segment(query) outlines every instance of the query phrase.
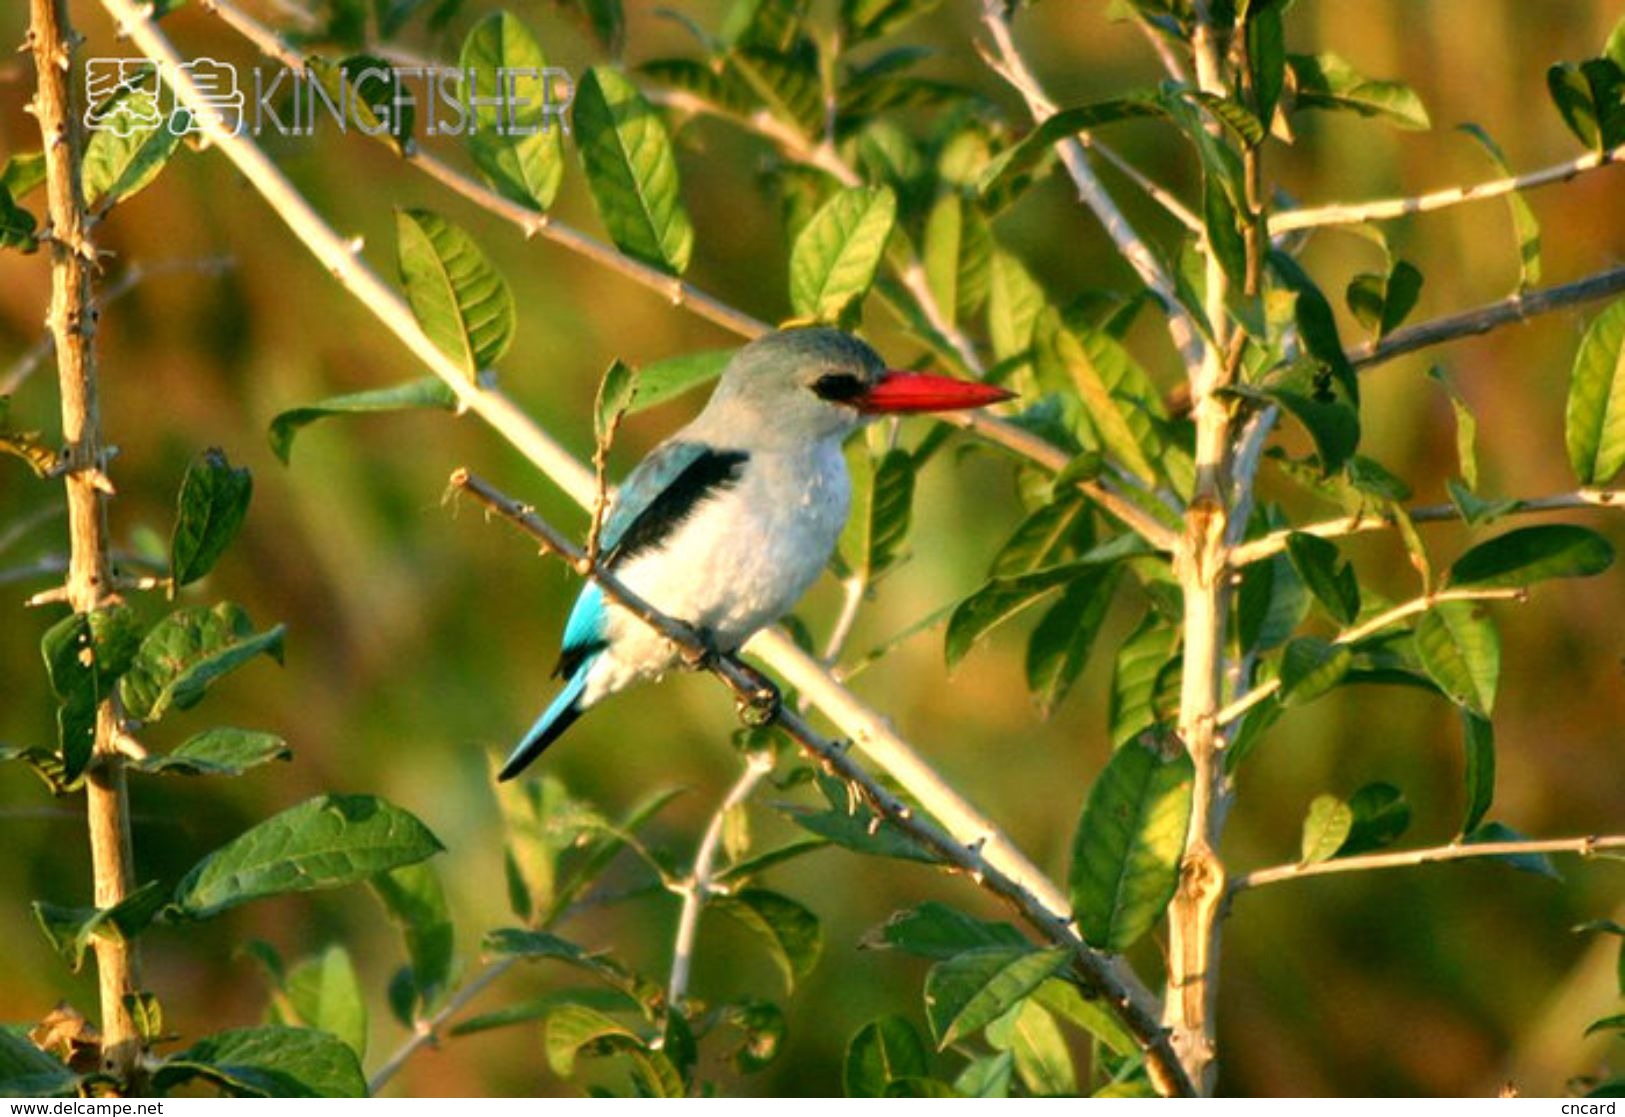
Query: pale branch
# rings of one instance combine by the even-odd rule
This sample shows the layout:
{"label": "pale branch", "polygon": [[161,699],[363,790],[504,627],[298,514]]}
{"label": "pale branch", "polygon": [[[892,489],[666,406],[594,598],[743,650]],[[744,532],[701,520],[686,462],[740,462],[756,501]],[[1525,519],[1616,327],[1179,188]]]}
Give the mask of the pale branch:
{"label": "pale branch", "polygon": [[[1068,171],[1084,205],[1093,212],[1128,263],[1162,303],[1168,315],[1169,330],[1188,370],[1194,373],[1201,366],[1203,345],[1201,331],[1178,299],[1171,277],[1096,177],[1080,139],[1071,137],[1056,142],[1055,150]],[[1003,0],[981,0],[981,19],[993,41],[993,53],[983,56],[993,70],[1023,97],[1035,125],[1041,125],[1057,111],[1014,43]]]}
{"label": "pale branch", "polygon": [[[1526,600],[1528,590],[1518,587],[1476,589],[1471,587],[1442,590],[1420,596],[1380,612],[1338,634],[1331,642],[1336,645],[1352,645],[1386,628],[1430,609],[1439,604],[1453,601]],[[1279,677],[1263,683],[1236,699],[1217,713],[1216,720],[1220,727],[1231,724],[1247,712],[1279,691],[1282,685]]]}
{"label": "pale branch", "polygon": [[[102,605],[110,592],[111,570],[106,524],[106,449],[102,443],[94,337],[98,324],[92,289],[98,254],[90,239],[81,176],[84,142],[82,122],[74,94],[73,50],[80,38],[69,21],[68,0],[31,0],[27,47],[32,53],[38,83],[32,106],[43,140],[53,295],[48,318],[57,364],[64,448],[62,461],[67,500],[70,553],[64,598],[76,613],[89,614]],[[86,805],[96,908],[108,909],[127,899],[133,888],[133,858],[126,773],[114,740],[119,715],[114,698],[98,702],[91,762],[85,773]],[[133,942],[119,935],[98,935],[94,939],[100,1001],[102,1067],[127,1090],[137,1090],[144,1043],[127,1001],[140,990],[138,956]]]}
{"label": "pale branch", "polygon": [[707,899],[715,888],[715,866],[729,813],[744,803],[773,769],[773,755],[770,749],[750,753],[739,776],[724,796],[708,823],[696,852],[690,872],[680,885],[682,902],[674,943],[667,995],[667,1011],[680,1010],[687,995],[699,922]]}
{"label": "pale branch", "polygon": [[[853,759],[848,743],[829,739],[775,698],[771,703],[771,719],[816,760],[854,787],[881,816],[943,862],[1004,902],[1046,940],[1071,950],[1074,979],[1108,1003],[1140,1044],[1150,1075],[1162,1093],[1190,1094],[1190,1084],[1168,1044],[1168,1037],[1154,1015],[1154,1003],[1120,958],[1094,950],[1079,938],[1064,910],[1057,911],[986,859],[983,842],[965,844],[901,800]],[[692,627],[659,611],[624,585],[610,571],[590,566],[583,552],[563,533],[468,471],[460,468],[451,476],[451,490],[465,492],[517,527],[601,588],[606,598],[671,642],[687,661],[712,673],[729,687],[743,707],[759,705],[763,699],[763,678],[734,655],[717,654]]]}
{"label": "pale branch", "polygon": [[443,1006],[431,1016],[417,1022],[412,1033],[368,1079],[368,1096],[376,1097],[386,1085],[421,1048],[437,1044],[442,1029],[477,997],[515,966],[520,959],[515,955],[491,963],[471,978],[449,997]]}
{"label": "pale branch", "polygon": [[[1296,528],[1279,530],[1238,546],[1232,554],[1232,565],[1241,567],[1269,558],[1283,551],[1290,536],[1294,534],[1308,534],[1323,538],[1334,538],[1397,527],[1395,519],[1389,512],[1367,512],[1306,524]],[[1509,515],[1543,514],[1575,509],[1625,507],[1625,489],[1584,489],[1570,492],[1520,500],[1504,514]],[[1408,514],[1413,523],[1433,523],[1454,521],[1463,518],[1460,510],[1454,503],[1409,508]]]}
{"label": "pale branch", "polygon": [[1602,152],[1591,152],[1571,160],[1520,175],[1507,177],[1463,187],[1450,187],[1411,197],[1283,210],[1274,215],[1271,222],[1272,232],[1279,233],[1330,226],[1389,220],[1412,214],[1431,212],[1465,203],[1503,196],[1521,190],[1570,181],[1583,173],[1625,161],[1625,144]]}
{"label": "pale branch", "polygon": [[1364,369],[1393,359],[1401,355],[1461,338],[1485,333],[1502,326],[1607,297],[1625,290],[1625,265],[1619,265],[1574,282],[1515,294],[1506,298],[1477,308],[1398,329],[1376,342],[1370,342],[1350,349],[1346,355],[1355,369]]}
{"label": "pale branch", "polygon": [[843,595],[842,606],[832,627],[821,657],[824,662],[831,667],[835,667],[850,635],[868,587],[866,578],[853,574],[842,583]]}
{"label": "pale branch", "polygon": [[1587,857],[1600,853],[1625,850],[1625,834],[1555,839],[1525,839],[1489,842],[1456,842],[1443,846],[1357,855],[1307,864],[1295,863],[1252,871],[1235,879],[1230,886],[1231,895],[1265,885],[1317,876],[1472,859],[1544,854],[1571,854]]}
{"label": "pale branch", "polygon": [[[181,60],[144,7],[131,0],[102,0],[103,6],[195,116],[207,139],[237,167],[251,185],[335,278],[455,392],[463,408],[480,416],[578,504],[587,509],[596,495],[593,474],[501,392],[470,381],[421,330],[406,302],[358,257],[351,244],[334,232],[252,139],[225,130],[182,66]],[[983,858],[1055,911],[1067,910],[1067,897],[998,827],[928,765],[878,712],[863,703],[781,630],[757,633],[745,651],[764,660],[847,734],[961,841],[981,843]],[[1140,1009],[1155,1014],[1154,999],[1147,992]]]}

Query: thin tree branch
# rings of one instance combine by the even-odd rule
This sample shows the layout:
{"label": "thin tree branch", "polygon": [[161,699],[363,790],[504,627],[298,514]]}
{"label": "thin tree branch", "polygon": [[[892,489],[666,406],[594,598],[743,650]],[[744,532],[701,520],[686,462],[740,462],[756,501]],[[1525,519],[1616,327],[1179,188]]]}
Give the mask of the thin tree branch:
{"label": "thin tree branch", "polygon": [[[1390,626],[1442,603],[1454,601],[1509,600],[1523,601],[1528,596],[1524,588],[1500,588],[1482,589],[1462,588],[1443,590],[1420,596],[1381,612],[1339,634],[1331,643],[1338,645],[1352,645]],[[1218,712],[1215,719],[1222,726],[1230,724],[1281,689],[1281,679],[1275,678],[1253,689]]]}
{"label": "thin tree branch", "polygon": [[[899,799],[852,758],[847,743],[833,741],[816,732],[799,714],[781,704],[774,704],[773,721],[822,764],[857,788],[878,813],[938,858],[1005,902],[1046,940],[1070,949],[1075,978],[1104,999],[1140,1043],[1153,1081],[1163,1093],[1190,1094],[1190,1084],[1168,1044],[1168,1036],[1148,1008],[1153,1004],[1120,958],[1098,952],[1081,941],[1065,913],[1056,910],[988,861],[983,843],[965,844]],[[665,637],[690,660],[718,676],[743,704],[757,702],[761,693],[761,677],[733,655],[717,656],[690,626],[660,612],[627,588],[609,571],[590,567],[583,553],[563,534],[522,505],[461,468],[451,476],[451,489],[468,493],[519,528],[601,587],[606,597]]]}
{"label": "thin tree branch", "polygon": [[[379,278],[325,222],[251,139],[227,131],[206,104],[171,44],[135,0],[101,0],[104,7],[145,56],[153,62],[182,103],[193,110],[207,138],[244,174],[245,178],[334,277],[455,392],[464,408],[480,416],[582,507],[589,507],[595,495],[592,473],[499,391],[469,381],[422,332],[403,298]],[[961,842],[980,845],[982,858],[1053,911],[1067,911],[1066,894],[1024,856],[1007,835],[928,765],[878,712],[863,703],[781,630],[759,632],[746,646],[746,652],[765,661],[845,732],[877,764],[887,771]],[[1155,999],[1139,985],[1138,1011],[1155,1015]]]}
{"label": "thin tree branch", "polygon": [[773,758],[770,749],[750,753],[738,778],[725,795],[710,819],[697,850],[690,873],[682,883],[682,904],[675,936],[667,997],[668,1010],[679,1010],[687,996],[698,926],[705,903],[715,886],[714,868],[729,813],[744,803],[773,769]]}
{"label": "thin tree branch", "polygon": [[1347,356],[1354,368],[1362,369],[1386,362],[1404,354],[1464,337],[1486,333],[1501,326],[1610,296],[1625,290],[1625,265],[1619,265],[1574,282],[1516,294],[1477,308],[1396,330],[1379,341],[1366,343],[1349,350]]}
{"label": "thin tree branch", "polygon": [[[60,388],[64,467],[71,550],[64,598],[77,614],[90,614],[103,604],[110,590],[111,571],[104,502],[107,455],[102,442],[94,338],[97,326],[92,283],[98,256],[89,236],[80,174],[85,141],[74,93],[73,50],[79,39],[69,19],[67,0],[32,0],[27,44],[32,53],[38,82],[32,107],[41,131],[45,160],[53,295],[48,320],[53,339]],[[115,740],[119,713],[111,697],[98,703],[91,762],[86,774],[87,815],[96,907],[105,910],[123,901],[133,889],[133,859],[126,774]],[[127,1091],[139,1092],[138,1072],[144,1045],[127,1000],[139,991],[138,958],[134,942],[122,935],[96,935],[94,941],[100,998],[102,1066]]]}
{"label": "thin tree branch", "polygon": [[[1271,533],[1237,547],[1233,554],[1233,565],[1240,567],[1269,558],[1284,550],[1288,539],[1293,534],[1308,534],[1323,538],[1333,538],[1396,527],[1396,522],[1391,515],[1381,512],[1364,512],[1354,515],[1312,523]],[[1542,514],[1559,511],[1597,507],[1625,507],[1625,489],[1583,489],[1519,501],[1506,515]],[[1411,508],[1408,514],[1413,523],[1431,523],[1455,521],[1462,518],[1460,510],[1452,503]]]}
{"label": "thin tree branch", "polygon": [[1625,160],[1625,144],[1602,152],[1592,152],[1571,160],[1517,176],[1498,179],[1464,187],[1451,187],[1411,197],[1280,211],[1272,220],[1272,231],[1277,233],[1339,225],[1388,220],[1412,214],[1431,212],[1465,203],[1498,197],[1521,190],[1570,181],[1581,174]]}
{"label": "thin tree branch", "polygon": [[418,1022],[411,1035],[374,1073],[368,1081],[368,1095],[376,1097],[388,1083],[421,1048],[438,1044],[440,1031],[478,996],[515,966],[520,959],[516,956],[510,956],[489,964],[456,991],[435,1014]]}
{"label": "thin tree branch", "polygon": [[1588,857],[1604,851],[1625,850],[1625,834],[1557,839],[1521,840],[1476,843],[1458,842],[1444,846],[1359,855],[1308,864],[1297,863],[1256,870],[1236,878],[1231,885],[1232,894],[1266,885],[1315,876],[1491,857],[1557,853],[1573,854]]}
{"label": "thin tree branch", "polygon": [[[1199,369],[1202,359],[1202,337],[1192,318],[1179,301],[1172,282],[1159,261],[1109,195],[1090,166],[1083,146],[1076,137],[1059,140],[1054,148],[1075,183],[1081,201],[1095,214],[1117,247],[1142,280],[1157,296],[1167,311],[1170,332],[1188,370]],[[981,0],[981,19],[993,41],[993,54],[985,58],[996,73],[1021,94],[1036,125],[1040,125],[1057,111],[1014,44],[1003,0]]]}

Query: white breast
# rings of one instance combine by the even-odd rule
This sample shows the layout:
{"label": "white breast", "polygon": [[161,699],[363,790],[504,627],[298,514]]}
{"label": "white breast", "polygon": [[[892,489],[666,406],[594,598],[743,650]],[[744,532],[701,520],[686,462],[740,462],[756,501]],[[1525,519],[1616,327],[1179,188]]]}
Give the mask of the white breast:
{"label": "white breast", "polygon": [[[838,442],[832,440],[790,452],[753,452],[735,486],[704,501],[666,544],[625,563],[617,572],[626,585],[663,612],[705,630],[721,650],[733,650],[761,628],[777,621],[794,607],[827,564],[844,525],[850,504],[850,483]],[[640,678],[661,674],[674,663],[673,649],[636,618],[612,608],[608,625],[609,649],[594,668],[584,697],[588,705]]]}

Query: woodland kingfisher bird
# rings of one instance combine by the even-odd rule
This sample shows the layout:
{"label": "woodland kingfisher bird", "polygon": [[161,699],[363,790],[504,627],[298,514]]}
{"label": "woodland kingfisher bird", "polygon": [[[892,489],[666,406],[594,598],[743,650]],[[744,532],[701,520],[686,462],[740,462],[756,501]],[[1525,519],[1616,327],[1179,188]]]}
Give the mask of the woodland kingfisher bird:
{"label": "woodland kingfisher bird", "polygon": [[[692,422],[655,448],[628,476],[609,508],[600,534],[600,563],[652,607],[699,630],[718,653],[729,653],[792,609],[827,565],[849,513],[850,483],[841,442],[878,415],[976,408],[1011,397],[1011,393],[992,385],[925,373],[889,370],[876,352],[862,341],[832,327],[782,329],[747,344],[730,360],[706,406]],[[678,649],[644,622],[606,599],[600,585],[589,581],[569,614],[555,675],[566,683],[506,760],[499,779],[514,779],[592,705],[640,680],[657,677],[679,662]]]}

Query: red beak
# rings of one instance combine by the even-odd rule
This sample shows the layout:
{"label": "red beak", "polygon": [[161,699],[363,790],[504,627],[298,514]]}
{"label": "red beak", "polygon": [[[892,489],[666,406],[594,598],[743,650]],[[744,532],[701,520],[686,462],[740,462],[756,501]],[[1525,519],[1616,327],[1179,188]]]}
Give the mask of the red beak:
{"label": "red beak", "polygon": [[887,370],[867,392],[853,401],[858,409],[866,413],[896,413],[933,412],[977,408],[1013,398],[1015,393],[985,383],[920,372]]}

